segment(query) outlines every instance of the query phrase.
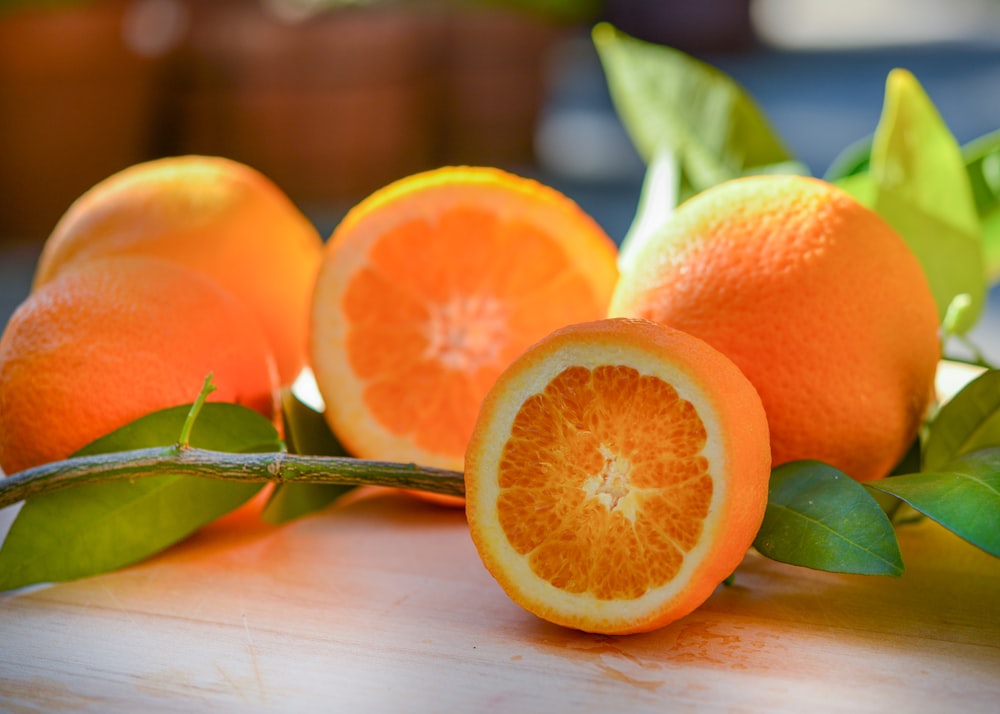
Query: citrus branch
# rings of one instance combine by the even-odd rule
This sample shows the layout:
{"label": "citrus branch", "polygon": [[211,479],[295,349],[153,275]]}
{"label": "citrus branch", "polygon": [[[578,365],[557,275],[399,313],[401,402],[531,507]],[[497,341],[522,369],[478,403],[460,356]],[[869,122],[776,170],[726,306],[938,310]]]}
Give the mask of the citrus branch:
{"label": "citrus branch", "polygon": [[422,491],[445,495],[464,496],[464,478],[461,472],[401,463],[366,460],[344,457],[294,455],[282,452],[239,454],[175,445],[71,458],[34,467],[0,479],[0,508],[34,497],[76,486],[165,475],[191,476],[245,482],[299,483],[379,486]]}

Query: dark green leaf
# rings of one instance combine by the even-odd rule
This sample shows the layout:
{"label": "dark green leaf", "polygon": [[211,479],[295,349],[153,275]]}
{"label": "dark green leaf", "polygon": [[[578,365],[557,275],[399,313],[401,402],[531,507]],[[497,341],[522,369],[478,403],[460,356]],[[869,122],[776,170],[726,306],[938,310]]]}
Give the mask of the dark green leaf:
{"label": "dark green leaf", "polygon": [[[20,510],[0,550],[0,591],[41,582],[65,581],[111,571],[140,560],[174,544],[201,527],[244,503],[260,490],[263,485],[177,476],[167,476],[84,486],[31,499]],[[205,403],[192,431],[191,446],[242,453],[280,450],[283,446],[272,423],[255,412],[233,404]],[[169,446],[176,441],[189,409],[185,405],[150,414],[87,446],[75,455],[97,454],[154,446]]]}
{"label": "dark green leaf", "polygon": [[[320,456],[350,456],[331,431],[323,415],[298,398],[292,390],[283,390],[282,397],[285,433],[290,453]],[[355,487],[351,486],[303,483],[299,484],[280,484],[275,488],[262,513],[263,520],[273,524],[282,524],[326,507]]]}
{"label": "dark green leaf", "polygon": [[932,472],[940,471],[955,459],[965,453],[990,446],[1000,445],[1000,370],[987,370],[970,382],[941,407],[929,427],[924,445],[921,471]]}
{"label": "dark green leaf", "polygon": [[985,255],[987,276],[990,282],[1000,281],[1000,129],[966,144],[962,151],[982,226],[982,236]]}
{"label": "dark green leaf", "polygon": [[[602,22],[594,28],[593,36],[617,113],[641,157],[649,164],[658,152],[670,151],[677,157],[684,180],[697,192],[732,178],[751,173],[773,164],[784,164],[786,172],[794,159],[752,97],[730,77],[721,71],[680,51],[633,38]],[[798,174],[806,171],[800,164],[795,164]]]}
{"label": "dark green leaf", "polygon": [[835,468],[816,461],[799,461],[777,467],[772,472],[765,518],[753,546],[762,554],[778,561],[825,571],[899,576],[904,570],[893,527],[883,510],[863,486]]}
{"label": "dark green leaf", "polygon": [[974,545],[995,556],[1000,557],[1000,446],[966,453],[954,461],[943,472],[911,474],[869,482],[868,487],[893,495]]}
{"label": "dark green leaf", "polygon": [[984,304],[986,285],[980,223],[961,149],[923,89],[911,73],[897,68],[888,75],[883,111],[873,139],[869,177],[872,183],[855,195],[871,190],[870,205],[902,235],[923,265],[936,301],[942,323],[954,300],[963,296],[965,308],[952,328],[962,335],[976,323]]}

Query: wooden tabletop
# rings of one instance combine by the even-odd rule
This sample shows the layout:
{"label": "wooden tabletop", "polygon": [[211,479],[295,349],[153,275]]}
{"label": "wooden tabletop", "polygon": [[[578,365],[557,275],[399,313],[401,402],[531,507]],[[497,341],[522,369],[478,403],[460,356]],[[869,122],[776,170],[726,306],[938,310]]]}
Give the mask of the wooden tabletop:
{"label": "wooden tabletop", "polygon": [[899,537],[907,571],[901,578],[834,575],[776,563],[751,552],[737,572],[734,586],[722,587],[695,613],[655,633],[624,637],[595,636],[563,629],[539,620],[511,602],[479,562],[461,511],[435,506],[402,494],[368,488],[325,511],[277,529],[246,519],[217,523],[159,556],[119,572],[75,582],[0,595],[0,710],[15,712],[273,711],[278,712],[626,712],[701,711],[997,712],[1000,701],[1000,563],[930,521],[900,528]]}

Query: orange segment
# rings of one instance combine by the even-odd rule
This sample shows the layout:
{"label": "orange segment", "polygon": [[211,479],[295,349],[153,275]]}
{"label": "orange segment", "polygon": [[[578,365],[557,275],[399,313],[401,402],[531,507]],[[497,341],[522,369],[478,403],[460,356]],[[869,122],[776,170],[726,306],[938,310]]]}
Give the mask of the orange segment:
{"label": "orange segment", "polygon": [[504,367],[534,342],[561,325],[604,317],[617,276],[617,249],[602,229],[571,200],[548,186],[495,169],[449,167],[405,178],[370,196],[351,210],[329,239],[313,295],[310,354],[317,385],[324,397],[330,426],[349,450],[359,457],[413,462],[454,469],[462,468],[465,447],[482,399]]}
{"label": "orange segment", "polygon": [[594,632],[619,633],[647,631],[683,616],[702,603],[737,566],[757,533],[766,503],[771,458],[766,417],[755,389],[729,359],[697,338],[646,320],[610,319],[566,326],[538,342],[507,367],[485,399],[465,456],[466,506],[472,537],[487,568],[516,602],[551,622]]}

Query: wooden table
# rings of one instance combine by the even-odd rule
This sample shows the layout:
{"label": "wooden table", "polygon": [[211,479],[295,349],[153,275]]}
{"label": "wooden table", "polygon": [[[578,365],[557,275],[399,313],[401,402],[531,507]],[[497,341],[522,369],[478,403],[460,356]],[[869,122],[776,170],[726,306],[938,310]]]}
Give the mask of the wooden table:
{"label": "wooden table", "polygon": [[833,575],[775,563],[750,552],[731,587],[721,587],[697,612],[652,634],[615,638],[568,631],[538,620],[511,602],[480,564],[461,511],[437,507],[405,495],[369,489],[321,513],[278,529],[245,520],[217,523],[158,557],[119,572],[71,583],[0,595],[0,710],[15,712],[277,711],[282,712],[626,712],[703,711],[1000,712],[1000,563],[930,522],[902,528],[899,539],[908,572],[900,578]]}

